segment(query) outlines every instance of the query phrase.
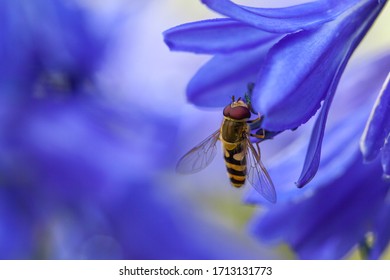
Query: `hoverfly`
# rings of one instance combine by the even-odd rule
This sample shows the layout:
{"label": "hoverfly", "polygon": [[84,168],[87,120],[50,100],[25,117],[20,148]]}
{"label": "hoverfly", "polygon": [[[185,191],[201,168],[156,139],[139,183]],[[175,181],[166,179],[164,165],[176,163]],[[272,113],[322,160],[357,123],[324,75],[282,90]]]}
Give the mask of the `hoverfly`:
{"label": "hoverfly", "polygon": [[261,155],[258,143],[256,143],[257,150],[250,141],[250,136],[262,139],[266,138],[264,129],[261,134],[251,134],[252,127],[259,124],[262,120],[260,116],[253,120],[249,120],[251,114],[250,103],[243,102],[239,97],[237,101],[232,96],[232,102],[223,109],[223,119],[221,127],[183,156],[178,162],[176,168],[177,172],[183,174],[189,174],[198,172],[208,166],[214,158],[216,154],[216,144],[219,139],[221,141],[227,173],[231,183],[235,187],[240,188],[245,184],[246,180],[265,198],[272,203],[276,203],[276,194],[274,186],[270,177],[266,169],[261,161]]}

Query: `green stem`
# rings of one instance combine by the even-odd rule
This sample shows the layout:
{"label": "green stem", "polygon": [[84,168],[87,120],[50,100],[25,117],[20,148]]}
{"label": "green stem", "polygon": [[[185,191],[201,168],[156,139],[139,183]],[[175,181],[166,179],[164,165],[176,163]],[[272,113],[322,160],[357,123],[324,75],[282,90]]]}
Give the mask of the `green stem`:
{"label": "green stem", "polygon": [[359,243],[358,248],[360,255],[362,260],[366,260],[368,259],[372,249],[372,242],[370,242],[368,237],[366,235],[363,240]]}

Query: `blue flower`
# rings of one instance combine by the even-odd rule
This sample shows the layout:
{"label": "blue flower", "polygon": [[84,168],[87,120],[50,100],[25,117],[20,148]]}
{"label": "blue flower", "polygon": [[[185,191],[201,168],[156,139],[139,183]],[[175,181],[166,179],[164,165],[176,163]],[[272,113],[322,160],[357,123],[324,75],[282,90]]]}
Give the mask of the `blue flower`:
{"label": "blue flower", "polygon": [[45,84],[50,86],[52,90],[51,94],[62,94],[67,88],[71,88],[73,92],[82,90],[93,78],[97,68],[101,65],[109,38],[109,34],[102,27],[100,30],[93,26],[90,14],[75,4],[64,1],[58,1],[38,0],[33,3],[17,0],[5,0],[0,3],[0,30],[3,38],[0,42],[0,58],[2,62],[0,68],[0,81],[2,94],[27,94],[40,96],[47,93],[42,88]]}
{"label": "blue flower", "polygon": [[302,172],[297,181],[298,187],[302,187],[314,177],[319,166],[322,142],[327,117],[338,82],[350,57],[383,8],[387,1],[365,0],[334,1],[330,0],[317,1],[289,7],[268,9],[249,7],[235,4],[227,0],[202,0],[208,7],[228,17],[185,24],[165,31],[164,35],[165,41],[171,50],[189,51],[197,53],[215,54],[215,56],[200,69],[188,84],[187,95],[189,102],[199,106],[224,106],[231,95],[241,95],[249,82],[256,82],[252,98],[252,106],[264,117],[262,128],[272,131],[283,131],[296,128],[310,119],[320,109],[311,137]]}
{"label": "blue flower", "polygon": [[[368,164],[363,163],[363,157],[359,149],[359,140],[373,100],[390,68],[390,55],[388,54],[370,62],[355,67],[352,72],[347,72],[344,81],[340,85],[330,121],[324,140],[324,155],[319,168],[319,173],[311,183],[311,188],[292,190],[288,185],[288,181],[297,173],[296,162],[303,155],[304,147],[300,142],[291,144],[295,148],[282,151],[285,159],[272,166],[269,171],[274,177],[281,193],[278,205],[270,208],[268,212],[260,214],[254,217],[250,226],[253,233],[261,240],[269,244],[277,244],[285,241],[301,259],[337,259],[342,258],[360,243],[364,243],[368,236],[373,236],[373,245],[368,247],[365,257],[374,259],[379,258],[389,243],[390,239],[389,207],[390,207],[389,194],[390,183],[382,178],[381,162],[377,159]],[[251,192],[245,200],[250,203],[261,203],[257,193]],[[289,173],[282,173],[287,169]]]}
{"label": "blue flower", "polygon": [[173,165],[173,155],[169,156],[172,139],[177,127],[174,120],[136,107],[126,113],[97,100],[88,98],[79,98],[65,102],[49,100],[30,100],[23,108],[13,107],[14,100],[3,98],[0,128],[1,157],[0,164],[1,183],[0,190],[1,204],[0,240],[8,245],[0,250],[0,259],[28,259],[33,258],[66,259],[236,259],[258,258],[258,254],[236,241],[217,226],[212,225],[199,215],[191,204],[172,192],[172,187],[160,179],[162,170],[168,165]]}
{"label": "blue flower", "polygon": [[[147,92],[140,93],[132,88],[126,90],[137,102],[130,103],[118,98],[104,98],[109,95],[99,85],[95,78],[100,69],[111,66],[104,63],[107,56],[113,51],[97,30],[102,30],[89,22],[89,11],[67,1],[54,1],[40,0],[33,2],[5,0],[0,3],[0,30],[4,31],[0,43],[1,57],[0,74],[0,259],[82,259],[220,259],[259,258],[263,254],[256,252],[201,214],[195,211],[192,204],[174,191],[164,172],[167,166],[173,166],[172,142],[177,130],[179,120],[147,106],[150,98]],[[168,99],[161,107],[167,107],[172,104]]]}

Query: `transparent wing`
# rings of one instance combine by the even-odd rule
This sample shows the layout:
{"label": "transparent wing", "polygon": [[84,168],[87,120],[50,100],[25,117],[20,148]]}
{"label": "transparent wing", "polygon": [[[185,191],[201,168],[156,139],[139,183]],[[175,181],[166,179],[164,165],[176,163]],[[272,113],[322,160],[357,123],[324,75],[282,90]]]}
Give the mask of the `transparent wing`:
{"label": "transparent wing", "polygon": [[216,131],[198,145],[192,149],[181,158],[178,162],[176,168],[176,172],[183,174],[188,174],[195,173],[203,169],[211,163],[214,158],[216,154],[217,149],[216,144],[220,134],[220,130],[219,129]]}
{"label": "transparent wing", "polygon": [[257,191],[265,198],[270,202],[275,203],[277,199],[275,189],[272,181],[268,173],[261,160],[260,149],[258,153],[248,138],[246,142],[247,148],[247,178],[250,183],[254,188]]}

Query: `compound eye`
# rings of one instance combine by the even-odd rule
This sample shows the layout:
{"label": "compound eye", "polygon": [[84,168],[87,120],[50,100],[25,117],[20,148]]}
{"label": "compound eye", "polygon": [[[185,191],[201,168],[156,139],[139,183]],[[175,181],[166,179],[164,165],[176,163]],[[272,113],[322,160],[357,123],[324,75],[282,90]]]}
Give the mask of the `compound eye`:
{"label": "compound eye", "polygon": [[240,120],[248,118],[250,118],[251,114],[249,109],[246,107],[242,106],[238,106],[231,109],[230,113],[230,117],[233,119]]}
{"label": "compound eye", "polygon": [[226,117],[230,117],[230,115],[232,108],[230,104],[226,106],[223,111],[223,115]]}

